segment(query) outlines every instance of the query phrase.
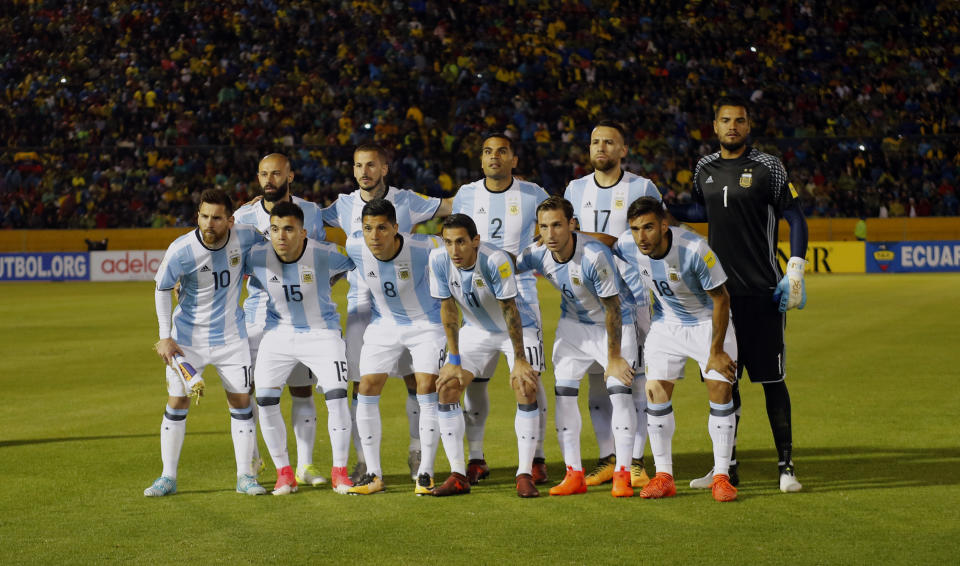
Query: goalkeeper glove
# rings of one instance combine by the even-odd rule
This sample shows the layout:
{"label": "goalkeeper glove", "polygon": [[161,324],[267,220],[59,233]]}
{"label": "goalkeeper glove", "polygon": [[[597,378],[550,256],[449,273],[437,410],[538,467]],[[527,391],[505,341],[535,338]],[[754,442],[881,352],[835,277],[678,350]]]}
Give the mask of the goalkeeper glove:
{"label": "goalkeeper glove", "polygon": [[779,303],[779,311],[784,312],[793,308],[803,309],[806,302],[806,296],[804,278],[804,268],[807,262],[803,259],[798,257],[791,257],[787,265],[786,273],[777,285],[773,298],[775,302]]}
{"label": "goalkeeper glove", "polygon": [[172,358],[175,364],[175,369],[180,375],[184,382],[189,397],[193,398],[199,404],[199,397],[203,396],[205,385],[204,381],[200,372],[197,372],[193,366],[185,360],[183,356],[177,354]]}

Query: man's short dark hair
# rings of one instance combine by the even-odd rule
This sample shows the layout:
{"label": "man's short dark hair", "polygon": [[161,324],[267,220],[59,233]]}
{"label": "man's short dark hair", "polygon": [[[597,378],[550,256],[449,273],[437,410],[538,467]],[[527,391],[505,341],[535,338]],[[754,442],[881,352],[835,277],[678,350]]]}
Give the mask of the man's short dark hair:
{"label": "man's short dark hair", "polygon": [[746,99],[736,96],[723,96],[715,101],[714,108],[714,118],[718,115],[721,108],[725,106],[738,107],[743,107],[749,119],[750,113],[750,109],[749,104]]}
{"label": "man's short dark hair", "polygon": [[271,218],[276,217],[278,218],[293,217],[297,218],[302,226],[304,223],[304,217],[303,210],[296,204],[292,202],[284,201],[275,204],[271,210],[270,215]]}
{"label": "man's short dark hair", "polygon": [[215,188],[203,190],[200,199],[200,204],[206,203],[216,205],[223,205],[225,209],[228,213],[232,213],[233,209],[232,199],[229,196],[224,190]]}
{"label": "man's short dark hair", "polygon": [[625,126],[619,122],[612,120],[605,119],[598,122],[594,127],[594,129],[601,127],[606,127],[614,129],[619,132],[624,143],[628,142],[627,141],[627,135]]}
{"label": "man's short dark hair", "polygon": [[509,148],[512,153],[516,154],[516,150],[513,143],[513,140],[504,133],[502,132],[493,132],[485,135],[481,141],[481,149],[486,141],[490,139],[502,139],[506,141]]}
{"label": "man's short dark hair", "polygon": [[574,210],[571,202],[559,196],[554,195],[548,198],[539,204],[536,210],[538,218],[541,211],[562,210],[567,220],[573,219],[574,215]]}
{"label": "man's short dark hair", "polygon": [[363,143],[356,147],[353,154],[354,158],[360,151],[375,152],[383,163],[389,163],[389,155],[384,147],[378,144],[372,143]]}
{"label": "man's short dark hair", "polygon": [[370,201],[363,206],[361,217],[364,218],[370,216],[385,216],[391,224],[397,224],[396,215],[396,210],[393,204],[388,199],[378,198]]}
{"label": "man's short dark hair", "polygon": [[466,230],[470,239],[475,238],[478,234],[476,225],[472,218],[462,213],[455,213],[445,218],[442,224],[441,231],[448,228],[462,228]]}
{"label": "man's short dark hair", "polygon": [[653,213],[658,220],[664,220],[666,215],[662,203],[655,198],[646,196],[637,199],[628,208],[627,216],[628,222],[638,218],[643,215]]}

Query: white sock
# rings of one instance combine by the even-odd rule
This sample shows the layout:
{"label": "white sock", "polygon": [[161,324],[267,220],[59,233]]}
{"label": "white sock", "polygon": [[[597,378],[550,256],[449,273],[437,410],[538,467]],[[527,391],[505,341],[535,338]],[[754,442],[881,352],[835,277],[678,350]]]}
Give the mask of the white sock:
{"label": "white sock", "polygon": [[351,430],[352,440],[355,450],[357,463],[365,463],[365,458],[357,424],[357,397],[354,396],[350,405],[351,421],[352,421]]}
{"label": "white sock", "polygon": [[612,407],[612,432],[615,442],[616,470],[629,470],[631,466],[636,425],[636,415],[631,390],[615,378],[609,377],[606,383]]}
{"label": "white sock", "polygon": [[646,411],[647,403],[645,392],[646,375],[640,374],[635,379],[631,387],[636,416],[636,433],[635,437],[632,457],[636,459],[643,458],[647,439],[647,434],[648,430],[647,421],[648,416]]}
{"label": "white sock", "polygon": [[736,417],[734,413],[733,402],[731,401],[725,404],[710,403],[710,415],[708,421],[709,433],[713,443],[714,461],[714,474],[729,475],[735,432]]}
{"label": "white sock", "polygon": [[515,428],[518,444],[518,467],[516,475],[532,473],[532,462],[538,444],[542,445],[539,436],[540,411],[536,403],[530,404],[518,404],[515,419]]}
{"label": "white sock", "polygon": [[546,434],[546,428],[548,420],[548,405],[546,389],[541,381],[537,390],[536,399],[538,410],[538,427],[536,447],[534,457],[539,458],[545,458],[544,445],[544,441]]}
{"label": "white sock", "polygon": [[577,471],[583,471],[580,450],[580,435],[582,427],[582,422],[576,395],[577,389],[559,380],[557,382],[556,409],[555,416],[558,439],[561,444],[565,465]]}
{"label": "white sock", "polygon": [[432,477],[434,473],[434,462],[439,442],[438,403],[438,394],[436,392],[427,394],[418,394],[417,398],[420,406],[420,420],[421,460],[418,475],[426,473]]}
{"label": "white sock", "polygon": [[163,465],[162,476],[172,479],[176,479],[179,460],[185,436],[185,421],[189,409],[173,409],[167,404],[162,420],[160,433],[161,447],[161,457]]}
{"label": "white sock", "polygon": [[464,413],[466,432],[469,450],[469,456],[471,460],[484,458],[483,446],[486,420],[489,414],[489,397],[487,389],[488,380],[475,380],[467,386],[464,396]]}
{"label": "white sock", "polygon": [[327,398],[326,403],[328,414],[328,430],[331,443],[333,467],[345,467],[348,463],[351,432],[351,425],[350,412],[346,396],[333,399]]}
{"label": "white sock", "polygon": [[230,408],[231,434],[233,442],[238,475],[252,475],[256,473],[250,469],[252,461],[254,445],[256,444],[256,428],[253,418],[252,405],[242,409]]}
{"label": "white sock", "polygon": [[603,373],[597,374],[588,374],[589,380],[589,387],[588,398],[590,415],[597,442],[599,457],[605,457],[615,453],[615,444],[611,426],[613,409],[605,385]]}
{"label": "white sock", "polygon": [[420,410],[416,395],[416,391],[408,389],[408,393],[405,405],[408,422],[409,437],[410,439],[408,447],[408,451],[421,450],[419,425],[420,415]]}
{"label": "white sock", "polygon": [[382,478],[382,474],[380,458],[380,449],[382,433],[379,405],[380,395],[370,396],[358,395],[357,401],[356,422],[362,448],[367,466],[367,473],[372,474]]}
{"label": "white sock", "polygon": [[465,429],[464,415],[459,402],[447,404],[438,404],[438,426],[443,447],[451,467],[451,472],[466,475],[466,470],[463,448],[463,441]]}
{"label": "white sock", "polygon": [[315,443],[317,427],[317,414],[313,396],[301,397],[291,395],[291,416],[297,448],[297,471],[301,471],[313,463],[313,452]]}
{"label": "white sock", "polygon": [[675,429],[675,419],[671,400],[664,403],[648,403],[648,431],[657,473],[663,472],[673,475],[672,462],[672,439]]}
{"label": "white sock", "polygon": [[[253,392],[251,392],[250,408],[252,409],[253,421],[253,425],[255,429],[259,426],[259,408],[254,397]],[[253,459],[260,459],[259,445],[255,436],[253,444],[253,452],[251,458],[251,464]],[[260,470],[252,470],[252,473],[256,473]]]}
{"label": "white sock", "polygon": [[279,470],[290,465],[287,444],[286,426],[279,406],[280,390],[271,389],[267,392],[257,391],[257,400],[260,410],[260,418],[261,432],[275,466]]}

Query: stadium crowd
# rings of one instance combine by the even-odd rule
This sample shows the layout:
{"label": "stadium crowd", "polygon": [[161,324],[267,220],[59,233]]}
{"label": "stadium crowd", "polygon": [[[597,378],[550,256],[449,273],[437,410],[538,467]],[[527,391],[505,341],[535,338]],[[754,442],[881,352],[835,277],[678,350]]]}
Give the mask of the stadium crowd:
{"label": "stadium crowd", "polygon": [[781,156],[809,216],[957,215],[960,168],[960,48],[955,41],[960,15],[949,3],[850,2],[839,5],[803,0],[788,3],[610,2],[378,2],[357,0],[323,4],[283,0],[140,2],[12,0],[0,6],[0,38],[7,47],[0,56],[0,226],[7,228],[70,228],[191,225],[201,190],[217,185],[243,201],[256,194],[256,182],[248,173],[267,150],[279,150],[292,155],[298,194],[325,205],[353,185],[351,156],[354,145],[371,139],[395,151],[390,175],[395,184],[439,197],[479,177],[479,145],[484,131],[505,130],[518,142],[521,174],[555,193],[588,168],[587,141],[591,127],[602,117],[622,121],[630,131],[628,169],[653,179],[669,203],[689,200],[693,168],[699,156],[713,151],[710,102],[720,93],[740,94],[753,102],[753,137],[763,149]]}

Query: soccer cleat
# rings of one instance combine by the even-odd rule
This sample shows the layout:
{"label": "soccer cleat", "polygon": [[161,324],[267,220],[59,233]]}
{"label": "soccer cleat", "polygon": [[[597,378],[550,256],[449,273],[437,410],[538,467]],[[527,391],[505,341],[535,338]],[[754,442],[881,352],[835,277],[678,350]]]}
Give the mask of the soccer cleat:
{"label": "soccer cleat", "polygon": [[791,463],[783,467],[780,474],[779,483],[780,491],[784,493],[799,492],[802,488],[802,486],[796,478],[794,468],[792,462]]}
{"label": "soccer cleat", "polygon": [[438,497],[458,495],[468,494],[470,491],[470,484],[465,476],[454,471],[441,485],[436,487],[432,490],[432,494]]}
{"label": "soccer cleat", "polygon": [[358,461],[355,465],[353,470],[350,475],[351,480],[354,484],[358,484],[361,480],[367,473],[366,462]]}
{"label": "soccer cleat", "polygon": [[417,480],[418,473],[421,461],[421,450],[410,449],[408,455],[408,464],[410,471],[412,480],[415,481]]}
{"label": "soccer cleat", "polygon": [[544,458],[536,457],[533,460],[532,471],[531,475],[535,484],[539,485],[547,483],[549,480],[547,468]]}
{"label": "soccer cleat", "polygon": [[319,466],[311,464],[302,469],[297,471],[296,475],[296,479],[298,483],[306,485],[315,486],[321,485],[327,483],[327,479],[321,474]]}
{"label": "soccer cleat", "polygon": [[468,463],[466,478],[468,479],[470,485],[477,485],[480,479],[486,479],[489,475],[489,467],[484,459],[471,459]]}
{"label": "soccer cleat", "polygon": [[631,485],[632,487],[641,489],[649,483],[650,479],[645,469],[643,458],[633,458],[630,471]]}
{"label": "soccer cleat", "polygon": [[273,495],[285,495],[297,492],[298,488],[297,480],[295,479],[293,471],[290,466],[286,466],[278,470],[278,478],[276,483],[272,492]]}
{"label": "soccer cleat", "polygon": [[431,495],[434,488],[434,482],[432,477],[428,474],[425,473],[418,476],[415,486],[415,495],[420,496]]}
{"label": "soccer cleat", "polygon": [[144,496],[149,497],[160,497],[175,494],[177,489],[177,485],[176,480],[168,477],[161,476],[155,480],[152,485],[144,490]]}
{"label": "soccer cleat", "polygon": [[631,472],[627,470],[625,466],[621,466],[620,470],[613,473],[613,486],[610,494],[614,497],[631,497],[634,495],[634,491],[631,485]]}
{"label": "soccer cleat", "polygon": [[347,490],[347,493],[353,495],[368,495],[382,492],[385,490],[385,486],[381,478],[373,474],[366,474],[360,479],[361,480]]}
{"label": "soccer cleat", "polygon": [[737,497],[737,488],[730,484],[729,476],[724,474],[718,474],[713,476],[713,482],[711,487],[713,498],[719,502],[727,502],[735,500]]}
{"label": "soccer cleat", "polygon": [[573,470],[571,466],[567,466],[566,474],[562,482],[554,487],[550,488],[549,493],[552,496],[565,496],[569,495],[582,494],[587,492],[587,485],[585,481],[584,475],[582,470]]}
{"label": "soccer cleat", "polygon": [[599,459],[595,467],[585,478],[585,485],[590,486],[597,486],[612,480],[616,461],[615,455],[612,454]]}
{"label": "soccer cleat", "polygon": [[[714,472],[712,468],[705,476],[691,480],[689,486],[694,489],[711,489],[713,480]],[[739,484],[738,465],[736,463],[730,465],[728,473],[730,484],[735,487]]]}
{"label": "soccer cleat", "polygon": [[539,497],[540,493],[535,486],[535,482],[531,474],[524,474],[526,473],[516,476],[516,483],[517,495],[522,498],[532,498]]}
{"label": "soccer cleat", "polygon": [[353,486],[353,483],[349,477],[345,466],[341,467],[331,467],[331,486],[336,493],[342,494],[346,494],[349,488]]}
{"label": "soccer cleat", "polygon": [[266,494],[266,489],[257,482],[256,475],[240,474],[237,478],[236,492],[248,495],[262,495]]}
{"label": "soccer cleat", "polygon": [[676,495],[676,488],[673,476],[664,472],[658,472],[651,480],[645,488],[639,494],[641,498],[652,499],[670,497]]}

